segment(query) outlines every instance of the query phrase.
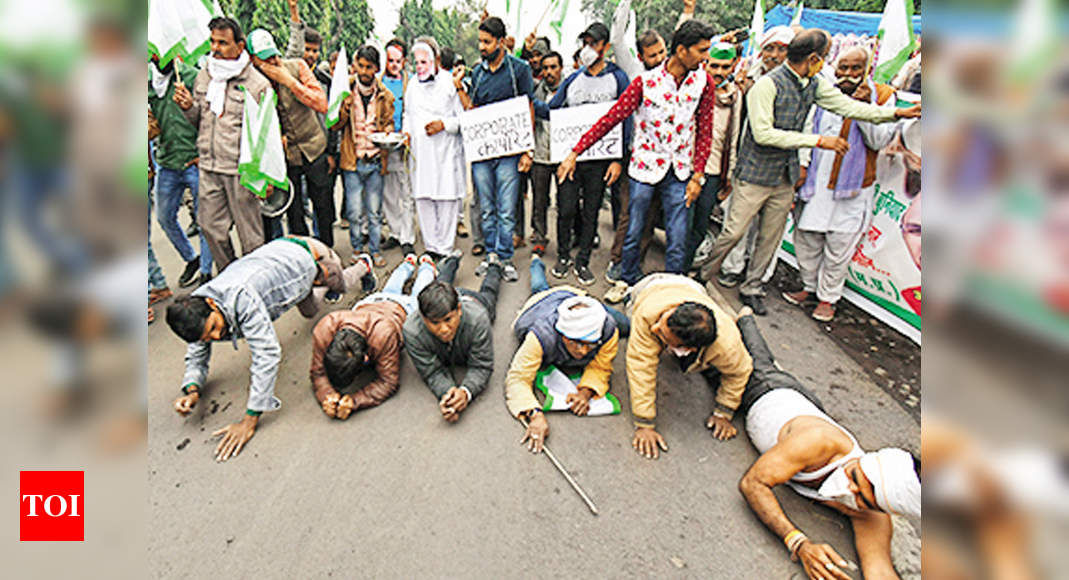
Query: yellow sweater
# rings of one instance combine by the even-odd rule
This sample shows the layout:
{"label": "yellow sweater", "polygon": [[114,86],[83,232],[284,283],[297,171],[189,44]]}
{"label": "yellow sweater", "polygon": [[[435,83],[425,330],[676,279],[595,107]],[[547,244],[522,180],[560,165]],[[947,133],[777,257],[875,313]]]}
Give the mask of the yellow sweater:
{"label": "yellow sweater", "polygon": [[693,373],[715,367],[720,371],[722,381],[715,398],[717,407],[730,416],[737,409],[752,369],[752,360],[741,339],[740,333],[733,319],[719,307],[697,283],[683,276],[659,274],[645,277],[634,289],[631,317],[631,331],[626,352],[626,365],[634,423],[638,427],[655,427],[657,370],[662,351],[666,345],[652,332],[652,327],[664,313],[686,302],[695,302],[709,307],[714,314],[718,338],[699,352],[696,361],[684,372]]}
{"label": "yellow sweater", "polygon": [[[509,411],[514,417],[525,411],[540,407],[532,389],[536,376],[541,367],[543,352],[541,345],[533,332],[528,332],[513,358],[506,376],[506,404]],[[617,329],[608,341],[601,346],[597,355],[585,368],[578,386],[592,388],[596,393],[596,397],[601,398],[609,391],[609,380],[612,370],[612,364],[618,351],[619,333]],[[585,290],[569,286],[557,286],[534,295],[524,304],[516,318],[530,307],[551,292],[566,289],[580,296],[589,295]]]}

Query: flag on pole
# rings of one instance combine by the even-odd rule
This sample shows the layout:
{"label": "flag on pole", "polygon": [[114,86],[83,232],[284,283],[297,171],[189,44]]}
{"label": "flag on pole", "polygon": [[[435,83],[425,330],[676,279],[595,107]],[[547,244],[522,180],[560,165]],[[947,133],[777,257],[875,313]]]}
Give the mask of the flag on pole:
{"label": "flag on pole", "polygon": [[147,26],[148,53],[159,55],[160,66],[164,66],[177,55],[188,61],[194,62],[201,56],[208,53],[210,46],[210,32],[207,25],[214,16],[223,15],[217,0],[149,0]]}
{"label": "flag on pole", "polygon": [[325,122],[328,129],[338,122],[341,104],[351,95],[348,71],[349,67],[345,48],[343,44],[339,49],[332,77],[328,98],[328,107]]}
{"label": "flag on pole", "polygon": [[801,19],[804,7],[804,3],[803,0],[799,0],[794,10],[790,24],[792,26],[801,26]]}
{"label": "flag on pole", "polygon": [[916,40],[913,32],[912,19],[914,11],[913,0],[887,0],[879,26],[877,36],[879,40],[877,57],[875,62],[874,75],[875,82],[882,83],[889,83],[902,67],[910,58],[916,47]]}
{"label": "flag on pole", "polygon": [[288,181],[286,161],[282,143],[281,130],[276,108],[278,95],[269,87],[258,105],[254,97],[245,89],[242,133],[240,142],[238,171],[241,184],[261,198],[266,198],[268,185],[288,190],[290,186]]}
{"label": "flag on pole", "polygon": [[1008,64],[1009,80],[1018,83],[1024,83],[1032,81],[1039,75],[1054,68],[1059,55],[1057,27],[1059,20],[1054,0],[1025,0],[1018,9],[1015,21],[1010,60]]}
{"label": "flag on pole", "polygon": [[747,56],[754,53],[760,45],[761,36],[763,36],[765,27],[764,18],[765,13],[763,0],[755,0],[753,14],[750,27],[750,35],[746,52]]}

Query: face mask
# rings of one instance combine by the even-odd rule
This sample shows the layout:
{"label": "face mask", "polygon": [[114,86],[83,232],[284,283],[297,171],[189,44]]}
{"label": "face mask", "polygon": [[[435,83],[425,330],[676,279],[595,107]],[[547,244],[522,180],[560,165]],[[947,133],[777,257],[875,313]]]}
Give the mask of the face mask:
{"label": "face mask", "polygon": [[855,510],[859,509],[857,505],[856,497],[850,489],[850,480],[842,466],[836,469],[827,477],[818,490],[819,494],[834,501],[838,502],[850,508]]}
{"label": "face mask", "polygon": [[669,347],[670,352],[676,356],[680,358],[684,358],[694,353],[695,349],[691,348],[681,347]]}
{"label": "face mask", "polygon": [[417,61],[415,67],[417,76],[420,81],[426,81],[430,79],[435,71],[432,62],[425,62]]}
{"label": "face mask", "polygon": [[499,46],[498,48],[488,55],[485,59],[486,62],[492,62],[496,60],[500,55],[502,50]]}
{"label": "face mask", "polygon": [[809,72],[809,77],[813,77],[820,73],[824,66],[825,62],[822,57],[818,62],[813,64],[810,68],[808,72]]}
{"label": "face mask", "polygon": [[585,67],[590,67],[598,60],[599,56],[598,52],[593,49],[588,45],[582,48],[579,55],[580,64]]}

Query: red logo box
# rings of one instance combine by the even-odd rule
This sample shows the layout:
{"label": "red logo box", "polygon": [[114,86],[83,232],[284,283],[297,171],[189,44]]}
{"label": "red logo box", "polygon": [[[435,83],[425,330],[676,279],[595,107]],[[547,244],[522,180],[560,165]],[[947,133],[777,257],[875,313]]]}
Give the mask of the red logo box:
{"label": "red logo box", "polygon": [[20,541],[84,541],[84,471],[20,471],[19,511],[20,515]]}

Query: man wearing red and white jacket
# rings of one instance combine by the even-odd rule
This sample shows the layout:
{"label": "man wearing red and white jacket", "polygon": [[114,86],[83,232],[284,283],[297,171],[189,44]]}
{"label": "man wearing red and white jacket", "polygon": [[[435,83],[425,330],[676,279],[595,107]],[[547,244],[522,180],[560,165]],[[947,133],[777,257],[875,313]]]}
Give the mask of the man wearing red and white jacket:
{"label": "man wearing red and white jacket", "polygon": [[639,261],[639,243],[650,201],[656,192],[661,193],[667,242],[665,270],[671,273],[683,273],[689,206],[699,195],[705,179],[704,170],[710,152],[712,137],[712,119],[716,97],[715,84],[702,66],[708,55],[713,29],[704,23],[692,20],[679,27],[671,40],[671,56],[663,65],[642,73],[631,83],[612,108],[585,134],[558,168],[558,179],[564,181],[574,173],[576,158],[617,124],[634,114],[634,133],[628,173],[630,180],[629,212],[631,217],[622,255],[623,280],[606,295],[606,301],[617,302],[623,299],[627,289],[642,277]]}

